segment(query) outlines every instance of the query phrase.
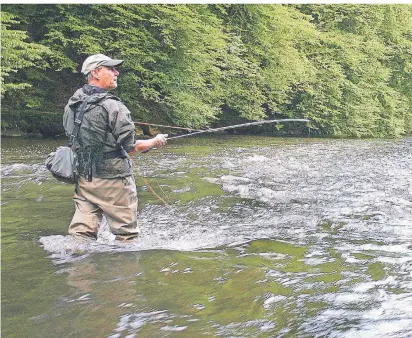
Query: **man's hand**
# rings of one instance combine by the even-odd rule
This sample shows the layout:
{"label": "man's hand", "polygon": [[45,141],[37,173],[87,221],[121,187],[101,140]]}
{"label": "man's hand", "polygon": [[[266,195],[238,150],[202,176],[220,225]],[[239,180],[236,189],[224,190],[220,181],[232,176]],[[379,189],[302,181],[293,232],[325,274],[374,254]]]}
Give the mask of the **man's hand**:
{"label": "man's hand", "polygon": [[129,155],[133,155],[139,152],[146,152],[155,147],[160,147],[166,145],[167,141],[166,137],[167,138],[168,134],[157,134],[154,138],[147,140],[140,140],[136,141],[135,146],[133,150],[129,152]]}
{"label": "man's hand", "polygon": [[168,134],[157,134],[155,138],[151,139],[155,142],[154,146],[162,146],[166,145],[167,141]]}

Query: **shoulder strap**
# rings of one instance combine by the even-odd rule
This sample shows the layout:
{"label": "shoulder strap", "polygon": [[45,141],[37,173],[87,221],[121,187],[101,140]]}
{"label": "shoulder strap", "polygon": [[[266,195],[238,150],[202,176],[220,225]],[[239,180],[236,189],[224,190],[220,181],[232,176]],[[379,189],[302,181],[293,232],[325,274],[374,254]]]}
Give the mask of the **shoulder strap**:
{"label": "shoulder strap", "polygon": [[[82,102],[79,109],[79,113],[77,117],[75,118],[73,131],[69,137],[68,144],[69,147],[72,147],[74,140],[77,136],[78,133],[80,129],[80,126],[82,122],[84,116],[85,110],[87,103],[96,95],[90,95],[86,100]],[[97,102],[100,102],[105,99],[107,95],[105,95]]]}

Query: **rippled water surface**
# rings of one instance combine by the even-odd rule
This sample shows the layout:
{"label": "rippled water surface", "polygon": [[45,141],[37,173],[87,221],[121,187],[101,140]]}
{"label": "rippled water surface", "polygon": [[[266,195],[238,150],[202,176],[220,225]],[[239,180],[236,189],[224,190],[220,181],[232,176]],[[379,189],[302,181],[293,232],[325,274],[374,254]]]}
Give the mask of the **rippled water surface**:
{"label": "rippled water surface", "polygon": [[55,181],[43,167],[45,156],[63,141],[2,139],[2,334],[6,337],[352,337],[412,337],[412,139],[384,140],[330,140],[232,136],[171,141],[168,147],[135,157],[139,204],[139,217],[142,235],[136,244],[116,243],[103,222],[98,241],[80,242],[65,236],[73,211],[73,186]]}

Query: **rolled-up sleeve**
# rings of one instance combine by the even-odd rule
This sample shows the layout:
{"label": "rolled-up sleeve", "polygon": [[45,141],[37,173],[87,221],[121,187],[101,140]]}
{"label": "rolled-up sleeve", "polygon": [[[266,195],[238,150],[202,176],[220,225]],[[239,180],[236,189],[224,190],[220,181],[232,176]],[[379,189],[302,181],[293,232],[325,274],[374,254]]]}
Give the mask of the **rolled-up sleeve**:
{"label": "rolled-up sleeve", "polygon": [[105,106],[108,112],[109,120],[109,124],[111,127],[113,136],[118,144],[121,145],[126,152],[129,152],[133,150],[135,146],[135,127],[133,122],[131,118],[131,113],[123,103],[119,101],[111,100],[106,100],[107,104]]}

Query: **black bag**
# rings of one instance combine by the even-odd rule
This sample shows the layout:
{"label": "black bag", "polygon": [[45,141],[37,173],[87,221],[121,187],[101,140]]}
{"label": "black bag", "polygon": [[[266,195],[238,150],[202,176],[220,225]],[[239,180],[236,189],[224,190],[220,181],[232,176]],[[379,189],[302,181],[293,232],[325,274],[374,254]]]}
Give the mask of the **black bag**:
{"label": "black bag", "polygon": [[70,184],[75,184],[78,178],[77,163],[76,157],[74,152],[72,148],[75,138],[80,130],[80,126],[82,122],[85,110],[86,103],[94,96],[91,95],[82,103],[79,109],[79,113],[77,118],[75,118],[73,130],[69,138],[67,146],[62,146],[58,147],[56,151],[49,154],[46,159],[45,164],[46,167],[57,180]]}

